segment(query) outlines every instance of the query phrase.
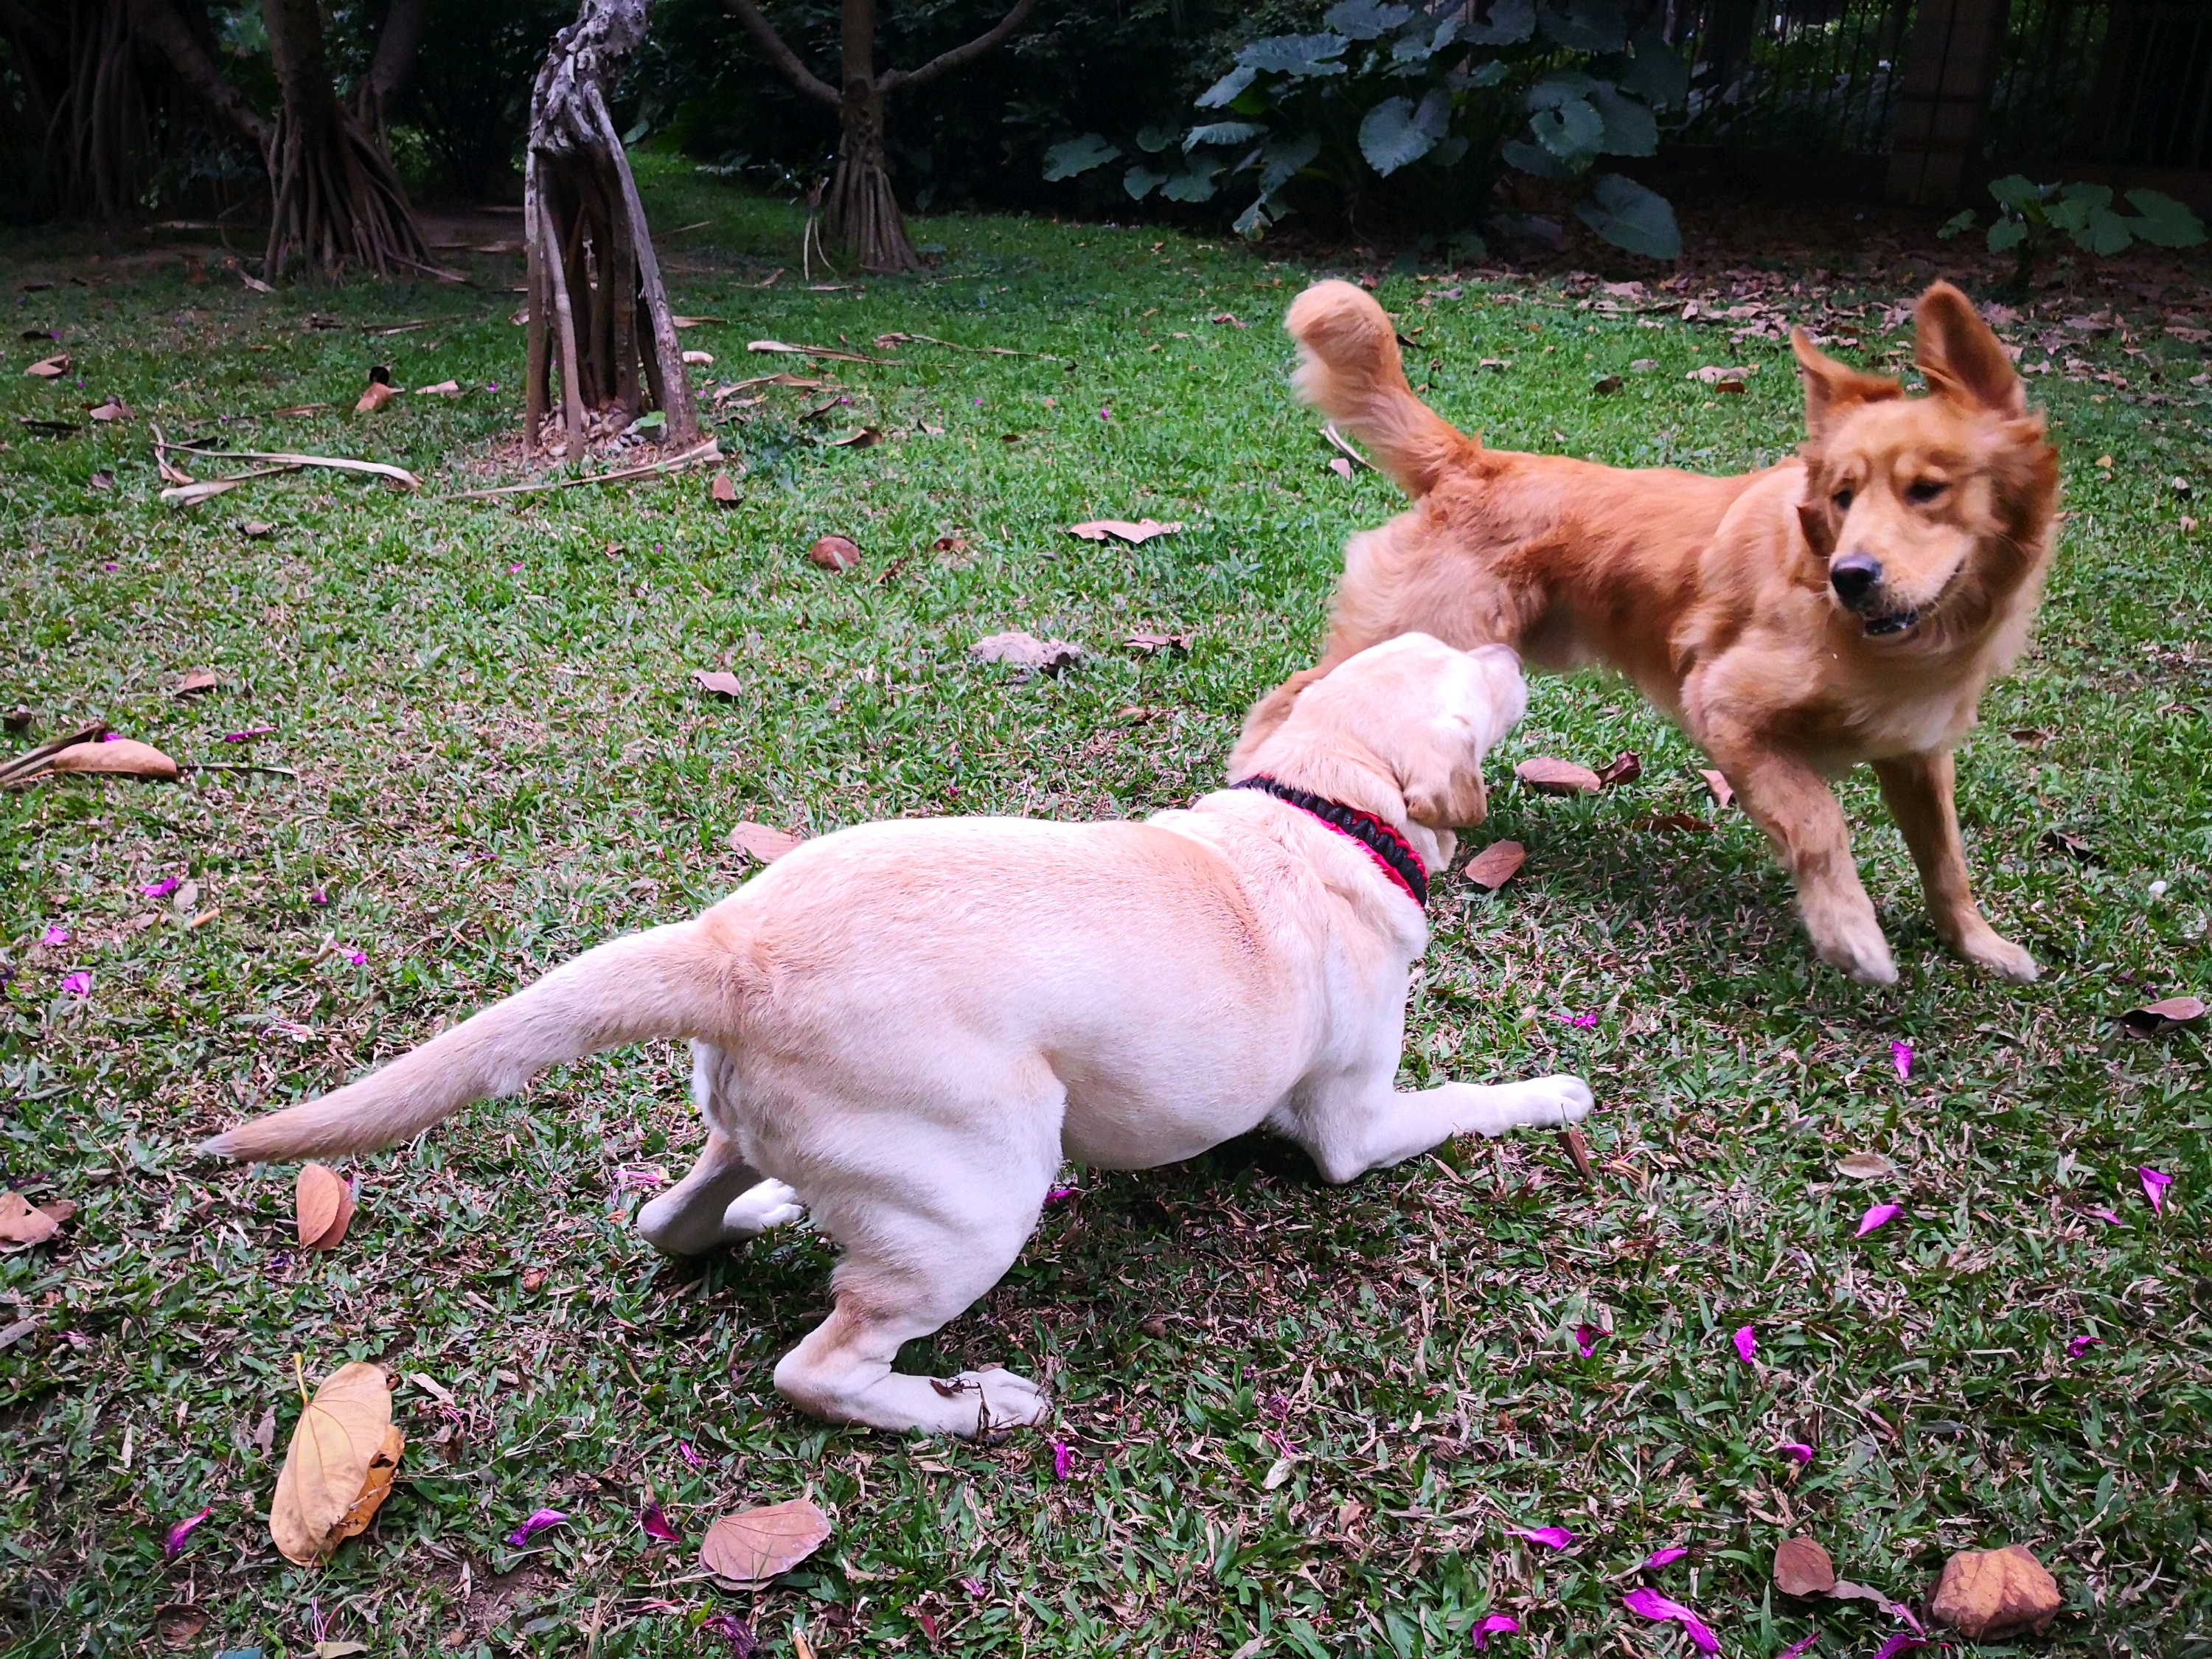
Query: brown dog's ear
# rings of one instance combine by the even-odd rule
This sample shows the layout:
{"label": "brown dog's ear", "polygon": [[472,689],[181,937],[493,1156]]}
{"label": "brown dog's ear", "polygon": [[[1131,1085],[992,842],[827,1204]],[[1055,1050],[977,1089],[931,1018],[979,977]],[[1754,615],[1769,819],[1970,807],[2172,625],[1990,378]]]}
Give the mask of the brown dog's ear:
{"label": "brown dog's ear", "polygon": [[1916,361],[1933,392],[1950,401],[2008,417],[2017,417],[2026,413],[2025,388],[2003,346],[1960,289],[1940,280],[1927,289],[1916,307]]}
{"label": "brown dog's ear", "polygon": [[1791,342],[1804,384],[1808,434],[1817,443],[1842,413],[1861,404],[1901,397],[1901,386],[1891,378],[1864,374],[1819,351],[1802,329],[1792,328]]}
{"label": "brown dog's ear", "polygon": [[1432,745],[1416,763],[1403,786],[1408,818],[1414,823],[1438,830],[1470,827],[1483,822],[1487,813],[1486,790],[1479,760],[1470,751],[1451,756]]}
{"label": "brown dog's ear", "polygon": [[1823,559],[1830,558],[1834,551],[1838,526],[1832,507],[1826,501],[1802,500],[1796,509],[1802,531],[1807,542],[1817,556]]}

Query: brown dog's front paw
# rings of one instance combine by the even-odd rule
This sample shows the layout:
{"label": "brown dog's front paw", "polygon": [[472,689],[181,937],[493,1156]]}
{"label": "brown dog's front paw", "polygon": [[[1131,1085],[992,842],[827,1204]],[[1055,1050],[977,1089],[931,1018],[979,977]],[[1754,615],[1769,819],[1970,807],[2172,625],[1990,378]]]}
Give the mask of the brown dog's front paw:
{"label": "brown dog's front paw", "polygon": [[1820,959],[1861,983],[1884,987],[1896,983],[1898,974],[1890,950],[1869,905],[1865,917],[1827,918],[1825,924],[1808,913],[1805,920]]}
{"label": "brown dog's front paw", "polygon": [[1985,927],[1955,941],[1954,949],[1962,958],[2004,979],[2023,984],[2036,981],[2040,969],[2029,951]]}

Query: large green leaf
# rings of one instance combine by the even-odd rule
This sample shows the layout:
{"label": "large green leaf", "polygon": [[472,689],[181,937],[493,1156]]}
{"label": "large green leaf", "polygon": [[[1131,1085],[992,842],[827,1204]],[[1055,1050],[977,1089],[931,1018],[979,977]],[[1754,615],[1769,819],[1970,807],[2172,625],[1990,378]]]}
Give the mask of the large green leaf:
{"label": "large green leaf", "polygon": [[2132,225],[2136,236],[2155,246],[2172,248],[2201,246],[2208,239],[2205,227],[2194,212],[2183,203],[2156,191],[2139,189],[2128,191],[2125,199],[2142,216]]}
{"label": "large green leaf", "polygon": [[2100,257],[2110,257],[2124,252],[2135,240],[2130,221],[2101,203],[2089,205],[2085,224],[2073,234],[2077,245]]}
{"label": "large green leaf", "polygon": [[1539,145],[1516,139],[1505,142],[1501,147],[1501,156],[1510,166],[1538,177],[1563,180],[1573,176],[1572,172]]}
{"label": "large green leaf", "polygon": [[1430,131],[1416,118],[1415,107],[1408,98],[1398,96],[1384,100],[1372,107],[1363,118],[1358,133],[1361,152],[1377,173],[1386,177],[1431,151],[1442,132]]}
{"label": "large green leaf", "polygon": [[1621,174],[1599,173],[1593,179],[1591,198],[1577,204],[1575,211],[1586,225],[1604,239],[1628,251],[1662,259],[1679,258],[1681,250],[1680,233],[1674,210],[1666,198]]}
{"label": "large green leaf", "polygon": [[1336,60],[1350,43],[1344,36],[1332,32],[1307,35],[1285,35],[1264,38],[1247,44],[1237,54],[1238,64],[1260,71],[1273,71],[1309,76],[1346,73],[1345,66]]}
{"label": "large green leaf", "polygon": [[1124,175],[1124,189],[1133,200],[1142,201],[1152,192],[1167,182],[1169,175],[1139,162],[1131,167]]}
{"label": "large green leaf", "polygon": [[1377,0],[1340,0],[1324,13],[1322,21],[1327,27],[1353,40],[1376,40],[1400,27],[1413,16],[1413,8],[1407,4],[1377,3]]}
{"label": "large green leaf", "polygon": [[1533,111],[1553,108],[1571,99],[1585,97],[1598,83],[1594,78],[1579,71],[1564,70],[1546,76],[1531,86],[1524,96],[1527,107]]}
{"label": "large green leaf", "polygon": [[1279,191],[1319,155],[1322,143],[1318,135],[1309,133],[1291,140],[1273,142],[1262,149],[1262,166],[1259,183],[1261,199],[1272,198]]}
{"label": "large green leaf", "polygon": [[1197,96],[1194,102],[1199,108],[1216,108],[1226,106],[1243,93],[1255,79],[1258,70],[1251,65],[1240,64]]}
{"label": "large green leaf", "polygon": [[2022,175],[2014,174],[1991,181],[1988,187],[1991,196],[2003,206],[2021,211],[2043,200],[2048,187],[2039,186]]}
{"label": "large green leaf", "polygon": [[1634,44],[1634,56],[1628,69],[1617,78],[1620,88],[1640,98],[1656,110],[1679,108],[1686,100],[1690,68],[1686,58],[1669,46],[1656,25],[1648,27],[1638,34]]}
{"label": "large green leaf", "polygon": [[1588,97],[1604,121],[1604,136],[1599,148],[1606,155],[1643,156],[1655,155],[1657,146],[1657,122],[1654,112],[1644,103],[1623,94],[1612,84],[1601,81],[1595,83]]}
{"label": "large green leaf", "polygon": [[1146,154],[1158,154],[1177,142],[1179,135],[1176,129],[1164,124],[1153,123],[1140,128],[1134,137],[1134,142],[1139,149]]}
{"label": "large green leaf", "polygon": [[2001,219],[1990,227],[1986,235],[1986,243],[1990,251],[1999,252],[2006,252],[2016,247],[2028,237],[2028,226],[2024,220],[2014,216]]}
{"label": "large green leaf", "polygon": [[1570,50],[1603,52],[1620,52],[1626,44],[1626,21],[1614,0],[1554,0],[1540,9],[1536,21],[1548,39]]}
{"label": "large green leaf", "polygon": [[1605,121],[1590,102],[1579,96],[1565,99],[1553,107],[1537,112],[1529,124],[1539,143],[1557,159],[1571,167],[1585,162],[1599,152],[1605,133]]}
{"label": "large green leaf", "polygon": [[1197,125],[1189,130],[1182,138],[1182,146],[1186,153],[1203,143],[1226,147],[1243,143],[1263,135],[1267,129],[1260,125],[1248,122],[1229,121]]}
{"label": "large green leaf", "polygon": [[1060,180],[1086,173],[1120,156],[1123,151],[1097,132],[1090,132],[1049,147],[1044,153],[1043,178],[1048,180]]}
{"label": "large green leaf", "polygon": [[1160,193],[1164,199],[1194,204],[1210,200],[1216,193],[1215,177],[1222,169],[1222,163],[1194,157],[1184,172],[1170,178],[1161,187]]}
{"label": "large green leaf", "polygon": [[1535,30],[1536,17],[1534,0],[1492,0],[1486,21],[1462,22],[1457,37],[1474,45],[1486,46],[1515,45],[1528,40]]}

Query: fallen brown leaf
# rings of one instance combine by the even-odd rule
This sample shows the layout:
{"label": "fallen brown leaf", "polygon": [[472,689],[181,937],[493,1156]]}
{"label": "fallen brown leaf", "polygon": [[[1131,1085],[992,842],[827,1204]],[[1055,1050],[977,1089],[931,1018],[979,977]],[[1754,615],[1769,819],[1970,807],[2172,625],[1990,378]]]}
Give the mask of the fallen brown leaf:
{"label": "fallen brown leaf", "polygon": [[804,1498],[738,1512],[716,1520],[708,1529],[701,1548],[701,1562],[718,1577],[741,1587],[756,1587],[783,1573],[807,1558],[830,1537],[831,1528],[827,1517],[813,1502]]}
{"label": "fallen brown leaf", "polygon": [[272,1449],[276,1418],[276,1407],[272,1405],[268,1407],[257,1424],[252,1437],[252,1443],[260,1452],[266,1454]]}
{"label": "fallen brown leaf", "polygon": [[238,527],[240,534],[247,539],[265,539],[274,535],[274,526],[265,521],[249,520],[240,522]]}
{"label": "fallen brown leaf", "polygon": [[882,434],[879,429],[867,426],[863,426],[849,434],[830,441],[829,447],[866,448],[880,441]]}
{"label": "fallen brown leaf", "polygon": [[49,1241],[58,1234],[64,1223],[76,1212],[75,1204],[63,1200],[33,1206],[18,1192],[0,1193],[0,1245],[10,1249],[27,1249]]}
{"label": "fallen brown leaf", "polygon": [[1140,544],[1157,537],[1176,533],[1184,527],[1182,521],[1158,521],[1147,518],[1136,521],[1106,520],[1087,521],[1066,527],[1066,533],[1094,542],[1104,542],[1109,536],[1132,544]]}
{"label": "fallen brown leaf", "polygon": [[1854,1152],[1838,1160],[1837,1167],[1838,1173],[1853,1179],[1861,1180],[1887,1179],[1898,1174],[1897,1167],[1892,1160],[1881,1154],[1872,1152]]}
{"label": "fallen brown leaf", "polygon": [[295,1225],[299,1244],[307,1251],[331,1250],[343,1240],[354,1212],[355,1203],[348,1180],[319,1163],[303,1164],[295,1182]]}
{"label": "fallen brown leaf", "polygon": [[2122,1013],[2115,1018],[2128,1035],[2147,1038],[2165,1035],[2183,1025],[2203,1018],[2208,1009],[2204,1001],[2188,995],[2161,1000]]}
{"label": "fallen brown leaf", "polygon": [[203,1607],[189,1603],[168,1603],[156,1608],[154,1617],[155,1632],[165,1646],[179,1649],[191,1646],[206,1625],[207,1616]]}
{"label": "fallen brown leaf", "polygon": [[23,373],[27,376],[50,380],[61,378],[70,371],[72,362],[69,355],[63,354],[31,364]]}
{"label": "fallen brown leaf", "polygon": [[1595,395],[1609,395],[1619,392],[1625,383],[1622,376],[1616,374],[1605,375],[1594,383],[1591,389]]}
{"label": "fallen brown leaf", "polygon": [[1352,462],[1342,456],[1331,457],[1328,464],[1328,468],[1341,478],[1348,482],[1352,478],[1354,471]]}
{"label": "fallen brown leaf", "polygon": [[1139,633],[1128,635],[1124,642],[1127,647],[1149,657],[1166,649],[1187,654],[1189,649],[1192,637],[1188,633],[1171,634]]}
{"label": "fallen brown leaf", "polygon": [[2063,1607],[2063,1598],[2054,1578],[2030,1551],[2014,1544],[1995,1551],[1957,1553],[1947,1562],[1929,1608],[1930,1616],[1977,1641],[2022,1631],[2043,1632]]}
{"label": "fallen brown leaf", "polygon": [[844,572],[856,568],[861,562],[861,551],[851,538],[830,533],[818,538],[809,548],[807,556],[811,562],[823,568],[836,572]]}
{"label": "fallen brown leaf", "polygon": [[773,863],[802,844],[805,837],[799,834],[776,830],[753,821],[742,821],[734,826],[727,836],[727,843],[734,850],[763,864]]}
{"label": "fallen brown leaf", "polygon": [[734,698],[741,695],[742,688],[735,675],[726,671],[711,671],[697,670],[692,672],[690,678],[702,690],[714,695]]}
{"label": "fallen brown leaf", "polygon": [[1588,767],[1552,757],[1537,756],[1521,762],[1515,768],[1516,775],[1524,786],[1539,793],[1565,795],[1598,792],[1601,786],[1598,774]]}
{"label": "fallen brown leaf", "polygon": [[404,1449],[404,1441],[391,1421],[390,1382],[380,1365],[356,1361],[337,1368],[305,1404],[292,1436],[270,1512],[270,1531],[281,1553],[298,1565],[313,1565],[335,1550],[340,1540],[363,1528],[390,1486],[390,1470]]}
{"label": "fallen brown leaf", "polygon": [[88,476],[87,482],[89,488],[100,491],[112,490],[115,486],[115,476],[112,471],[104,468],[96,470]]}
{"label": "fallen brown leaf", "polygon": [[1632,751],[1622,751],[1596,773],[1601,786],[1608,788],[1633,782],[1641,777],[1643,769],[1639,756]]}
{"label": "fallen brown leaf", "polygon": [[1462,872],[1466,878],[1491,891],[1497,891],[1522,867],[1527,854],[1521,842],[1507,840],[1490,843],[1470,859]]}
{"label": "fallen brown leaf", "polygon": [[967,550],[971,544],[968,538],[962,532],[957,531],[935,538],[931,544],[931,550],[940,553],[957,553]]}
{"label": "fallen brown leaf", "polygon": [[355,413],[359,414],[370,413],[380,409],[397,394],[394,387],[387,381],[372,381],[355,404]]}
{"label": "fallen brown leaf", "polygon": [[1734,799],[1734,792],[1724,775],[1717,769],[1699,769],[1699,774],[1717,806],[1725,809]]}
{"label": "fallen brown leaf", "polygon": [[1772,1577],[1776,1587],[1791,1596],[1806,1597],[1827,1595],[1838,1583],[1832,1562],[1826,1550],[1812,1538],[1802,1535],[1785,1539],[1776,1549],[1772,1565]]}
{"label": "fallen brown leaf", "polygon": [[734,506],[738,499],[738,492],[734,483],[726,472],[718,472],[710,482],[709,495],[711,500],[720,506]]}
{"label": "fallen brown leaf", "polygon": [[1218,325],[1231,325],[1241,330],[1249,328],[1249,325],[1243,322],[1227,311],[1213,314],[1211,319],[1213,324]]}
{"label": "fallen brown leaf", "polygon": [[1565,1126],[1560,1130],[1561,1138],[1570,1158],[1581,1178],[1587,1183],[1594,1183],[1595,1176],[1586,1139],[1580,1129],[1573,1126]]}
{"label": "fallen brown leaf", "polygon": [[2065,854],[2086,863],[2103,863],[2101,857],[2086,839],[2054,828],[2045,831],[2039,843],[2045,850]]}
{"label": "fallen brown leaf", "polygon": [[1084,654],[1080,647],[1066,641],[1045,641],[1023,631],[1008,631],[983,638],[970,647],[969,656],[978,662],[1003,662],[1055,675],[1080,662]]}
{"label": "fallen brown leaf", "polygon": [[150,745],[128,739],[117,738],[104,742],[81,743],[63,749],[47,757],[45,764],[53,771],[76,774],[99,774],[174,781],[180,775],[176,762]]}
{"label": "fallen brown leaf", "polygon": [[88,417],[95,422],[106,422],[132,418],[133,411],[118,397],[111,393],[100,404],[91,408]]}

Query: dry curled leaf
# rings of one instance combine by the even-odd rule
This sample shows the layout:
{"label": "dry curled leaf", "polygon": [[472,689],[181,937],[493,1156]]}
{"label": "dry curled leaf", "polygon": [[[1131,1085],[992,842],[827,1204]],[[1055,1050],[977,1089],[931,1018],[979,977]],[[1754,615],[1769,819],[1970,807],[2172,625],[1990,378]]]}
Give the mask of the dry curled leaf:
{"label": "dry curled leaf", "polygon": [[1734,792],[1724,775],[1717,769],[1700,769],[1699,773],[1717,807],[1725,808],[1730,805],[1734,798]]}
{"label": "dry curled leaf", "polygon": [[830,533],[818,538],[808,548],[807,557],[811,562],[823,568],[840,573],[856,569],[861,562],[861,551],[851,538]]}
{"label": "dry curled leaf", "polygon": [[210,669],[196,668],[187,671],[172,693],[176,697],[185,698],[216,689],[220,684],[219,677]]}
{"label": "dry curled leaf", "polygon": [[713,355],[702,349],[685,349],[682,354],[682,360],[688,366],[710,366],[715,362]]}
{"label": "dry curled leaf", "polygon": [[2062,853],[2086,863],[2102,864],[2104,860],[2085,838],[2054,828],[2045,831],[2039,844],[2046,851]]}
{"label": "dry curled leaf", "polygon": [[1881,1154],[1869,1152],[1850,1153],[1838,1161],[1838,1173],[1856,1180],[1888,1179],[1898,1173],[1897,1166],[1891,1159]]}
{"label": "dry curled leaf", "polygon": [[718,505],[726,507],[736,504],[738,499],[738,492],[734,483],[726,472],[717,472],[712,479],[709,489],[710,499]]}
{"label": "dry curled leaf", "polygon": [[72,367],[71,358],[65,353],[34,363],[27,368],[23,373],[27,376],[51,380],[59,378],[68,374]]}
{"label": "dry curled leaf", "polygon": [[0,1248],[25,1249],[50,1241],[58,1234],[63,1224],[76,1212],[76,1204],[64,1200],[53,1200],[34,1206],[18,1192],[0,1193]]}
{"label": "dry curled leaf", "polygon": [[881,429],[864,425],[852,433],[830,441],[828,447],[863,448],[872,447],[882,440]]}
{"label": "dry curled leaf", "polygon": [[358,415],[373,412],[381,408],[397,395],[395,389],[388,380],[372,380],[356,402],[354,411]]}
{"label": "dry curled leaf", "polygon": [[317,1252],[334,1249],[343,1238],[354,1212],[355,1202],[348,1180],[319,1163],[302,1164],[295,1183],[295,1224],[299,1243],[305,1249]]}
{"label": "dry curled leaf", "polygon": [[1598,773],[1585,766],[1548,756],[1536,756],[1519,763],[1515,769],[1516,775],[1523,786],[1542,793],[1569,795],[1597,792],[1602,787]]}
{"label": "dry curled leaf", "polygon": [[1949,1558],[1929,1607],[1931,1617],[1976,1641],[2022,1631],[2042,1632],[2063,1607],[2063,1598],[2055,1580],[2032,1553],[2018,1545],[1987,1552],[1962,1552]]}
{"label": "dry curled leaf", "polygon": [[1188,633],[1173,634],[1137,633],[1127,636],[1124,643],[1128,647],[1149,657],[1166,649],[1187,654],[1190,647],[1191,635]]}
{"label": "dry curled leaf", "polygon": [[1182,521],[1158,521],[1147,518],[1138,521],[1115,520],[1093,520],[1066,526],[1066,533],[1091,542],[1104,542],[1109,536],[1132,544],[1140,544],[1152,538],[1180,532],[1184,526]]}
{"label": "dry curled leaf", "polygon": [[389,1488],[392,1473],[404,1443],[391,1420],[391,1390],[386,1373],[374,1363],[351,1362],[333,1371],[305,1405],[291,1437],[270,1512],[270,1532],[280,1552],[299,1565],[314,1565],[334,1550],[342,1540],[364,1528]]}
{"label": "dry curled leaf", "polygon": [[1601,396],[1612,394],[1620,392],[1625,383],[1622,376],[1616,373],[1604,376],[1594,382],[1591,389],[1594,394]]}
{"label": "dry curled leaf", "polygon": [[741,684],[733,674],[726,671],[694,670],[690,677],[701,689],[713,695],[732,698],[739,696],[742,691]]}
{"label": "dry curled leaf", "polygon": [[1776,1587],[1791,1596],[1806,1597],[1827,1595],[1838,1583],[1832,1562],[1826,1550],[1812,1538],[1800,1535],[1784,1540],[1776,1549],[1772,1565],[1772,1578]]}
{"label": "dry curled leaf", "polygon": [[100,404],[90,408],[88,414],[90,419],[95,422],[106,422],[131,418],[133,412],[123,400],[111,393]]}
{"label": "dry curled leaf", "polygon": [[2116,1015],[2117,1021],[2130,1036],[2147,1038],[2165,1035],[2186,1024],[2191,1024],[2202,1018],[2207,1012],[2206,1003],[2191,995],[2164,999]]}
{"label": "dry curled leaf", "polygon": [[813,1502],[804,1498],[745,1510],[718,1519],[708,1528],[701,1548],[701,1562],[718,1577],[743,1587],[758,1586],[789,1570],[808,1557],[829,1538],[831,1529],[829,1520]]}
{"label": "dry curled leaf", "polygon": [[75,774],[123,775],[174,781],[180,774],[176,762],[149,744],[119,738],[70,745],[48,757],[45,764],[53,771]]}
{"label": "dry curled leaf", "polygon": [[1596,774],[1601,786],[1608,788],[1633,782],[1639,779],[1643,770],[1640,757],[1632,751],[1622,751]]}
{"label": "dry curled leaf", "polygon": [[265,539],[274,535],[276,526],[265,521],[248,520],[240,522],[238,527],[240,534],[247,539]]}
{"label": "dry curled leaf", "polygon": [[1009,631],[986,637],[969,647],[969,658],[979,662],[1003,662],[1055,675],[1080,662],[1084,654],[1080,647],[1068,641],[1040,640],[1026,632]]}
{"label": "dry curled leaf", "polygon": [[1718,388],[1734,383],[1735,391],[1742,392],[1744,381],[1759,372],[1759,366],[1755,364],[1741,367],[1726,367],[1707,366],[1689,372],[1685,378]]}
{"label": "dry curled leaf", "polygon": [[155,1633],[163,1644],[171,1648],[180,1649],[191,1646],[207,1623],[207,1615],[203,1607],[189,1603],[167,1603],[156,1608],[154,1618]]}
{"label": "dry curled leaf", "polygon": [[772,863],[797,848],[806,838],[800,835],[776,830],[752,821],[743,821],[733,827],[727,837],[728,845],[734,850],[763,864]]}
{"label": "dry curled leaf", "polygon": [[1490,843],[1468,860],[1462,872],[1466,878],[1492,891],[1497,891],[1522,868],[1527,857],[1522,844],[1509,840]]}

